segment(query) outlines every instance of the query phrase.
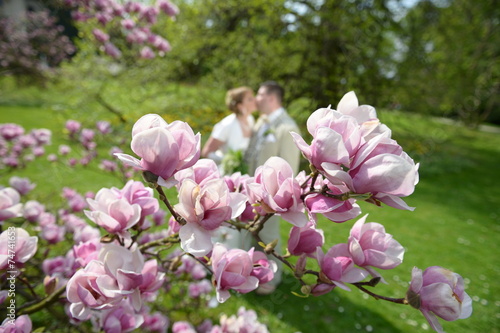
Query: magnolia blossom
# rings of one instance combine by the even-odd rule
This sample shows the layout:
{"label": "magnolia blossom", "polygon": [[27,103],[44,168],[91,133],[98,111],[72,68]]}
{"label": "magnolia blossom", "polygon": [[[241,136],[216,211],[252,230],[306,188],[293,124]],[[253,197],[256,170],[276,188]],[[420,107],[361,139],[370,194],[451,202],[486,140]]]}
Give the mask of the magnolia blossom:
{"label": "magnolia blossom", "polygon": [[197,256],[203,256],[208,254],[212,248],[211,232],[221,226],[223,222],[234,218],[240,215],[245,208],[246,197],[243,194],[230,192],[227,185],[223,179],[213,179],[207,182],[202,187],[190,179],[184,179],[179,192],[179,203],[173,208],[184,218],[187,223],[180,228],[179,235],[181,242],[181,246],[185,251]]}
{"label": "magnolia blossom", "polygon": [[8,187],[6,188],[0,189],[0,222],[12,218],[21,216],[23,207],[20,201],[20,194],[13,188]]}
{"label": "magnolia blossom", "polygon": [[84,269],[78,270],[67,283],[66,292],[68,301],[71,303],[69,310],[73,318],[80,320],[88,320],[92,314],[91,309],[98,309],[111,308],[122,300],[122,295],[112,291],[118,289],[114,280],[110,277],[107,274],[103,263],[93,259]]}
{"label": "magnolia blossom", "polygon": [[247,293],[256,289],[259,285],[259,279],[252,275],[253,269],[253,247],[249,252],[239,249],[235,249],[227,250],[221,243],[216,243],[213,249],[211,258],[213,271],[213,283],[216,288],[217,300],[221,303],[225,302],[230,296],[229,289],[235,290],[241,293]]}
{"label": "magnolia blossom", "polygon": [[12,123],[6,123],[4,124],[0,124],[0,137],[3,137],[4,139],[9,141],[14,139],[24,134],[24,129],[22,126]]}
{"label": "magnolia blossom", "polygon": [[218,167],[214,160],[210,159],[199,159],[192,167],[184,169],[176,173],[174,177],[178,183],[177,183],[176,187],[179,192],[181,184],[185,179],[190,179],[199,185],[202,186],[207,182],[213,179],[220,179],[221,177]]}
{"label": "magnolia blossom", "polygon": [[142,170],[146,170],[159,177],[158,181],[160,185],[167,186],[172,186],[175,182],[167,182],[176,172],[194,165],[199,158],[200,154],[200,134],[194,134],[191,128],[187,123],[179,121],[175,121],[169,124],[162,119],[159,115],[149,114],[140,118],[133,126],[131,147],[134,153],[142,158],[140,160],[125,154],[114,154],[121,160],[127,164]]}
{"label": "magnolia blossom", "polygon": [[362,136],[367,141],[375,136],[382,133],[389,137],[392,135],[390,129],[379,121],[375,108],[369,105],[359,105],[357,97],[355,93],[352,91],[344,95],[337,106],[337,110],[342,114],[351,116],[356,119],[356,120],[359,125]]}
{"label": "magnolia blossom", "polygon": [[308,221],[304,211],[304,207],[300,199],[301,193],[301,189],[300,185],[293,175],[293,170],[287,161],[279,157],[271,157],[261,166],[256,170],[254,181],[247,184],[247,190],[249,193],[249,200],[252,204],[258,202],[266,213],[274,213],[278,214],[285,220],[299,227],[304,226]]}
{"label": "magnolia blossom", "polygon": [[316,248],[323,246],[324,242],[324,238],[323,231],[319,229],[316,229],[314,223],[308,222],[306,226],[300,228],[295,226],[291,228],[288,240],[288,249],[291,254],[298,256],[302,254],[306,254],[310,256],[315,256],[316,252]]}
{"label": "magnolia blossom", "polygon": [[351,229],[348,244],[346,244],[346,248],[353,259],[356,265],[367,268],[373,276],[374,272],[366,266],[376,267],[382,269],[391,269],[396,267],[403,262],[404,248],[400,243],[393,239],[391,235],[385,232],[384,226],[376,222],[365,223],[366,219],[368,215],[365,215],[357,221]]}
{"label": "magnolia blossom", "polygon": [[179,322],[175,322],[172,327],[172,333],[197,333],[196,329],[188,322],[184,321],[177,321]]}
{"label": "magnolia blossom", "polygon": [[66,131],[67,129],[71,136],[78,132],[81,128],[81,123],[75,120],[67,120],[65,125]]}
{"label": "magnolia blossom", "polygon": [[321,273],[329,279],[335,285],[346,290],[351,290],[345,283],[354,283],[362,281],[369,274],[364,270],[353,266],[355,265],[352,258],[344,255],[341,247],[336,245],[330,248],[326,254],[323,253],[322,249],[318,246],[316,255],[318,263],[321,269]]}
{"label": "magnolia blossom", "polygon": [[[236,172],[235,174],[229,175],[224,176],[223,178],[228,186],[229,190],[233,192],[241,193],[247,196],[247,188],[246,184],[253,182],[253,178],[246,174],[242,176],[241,172]],[[246,206],[244,210],[241,215],[237,219],[238,221],[243,222],[248,222],[253,220],[255,216],[254,209],[251,203],[247,201]]]}
{"label": "magnolia blossom", "polygon": [[67,297],[70,304],[70,312],[73,317],[80,320],[88,319],[91,315],[91,309],[109,309],[114,307],[126,298],[135,311],[140,311],[143,300],[142,294],[147,294],[158,290],[164,280],[163,273],[158,273],[157,264],[151,261],[146,264],[140,251],[136,248],[131,250],[113,243],[103,245],[96,259],[91,261],[84,268],[77,271],[67,283]]}
{"label": "magnolia blossom", "polygon": [[22,195],[25,195],[31,191],[36,187],[36,184],[32,183],[31,182],[28,178],[23,178],[15,176],[14,176],[9,179],[9,185],[16,190]]}
{"label": "magnolia blossom", "polygon": [[102,242],[101,244],[99,238],[94,239],[79,243],[73,246],[68,252],[66,256],[68,262],[73,262],[73,269],[77,270],[76,269],[87,266],[92,260],[97,260],[99,252],[102,246]]}
{"label": "magnolia blossom", "polygon": [[102,188],[96,195],[95,199],[88,198],[87,201],[91,209],[90,211],[84,211],[87,217],[110,233],[126,236],[126,231],[137,223],[141,217],[141,207],[137,204],[130,204],[127,199],[123,198],[113,190],[105,188]]}
{"label": "magnolia blossom", "polygon": [[237,315],[233,315],[229,317],[225,314],[221,316],[220,321],[220,325],[213,326],[209,333],[223,333],[242,332],[263,333],[267,333],[269,332],[265,324],[263,324],[258,321],[257,314],[252,310],[247,310],[243,307],[240,307],[238,311]]}
{"label": "magnolia blossom", "polygon": [[314,188],[317,192],[309,193],[306,192],[310,185],[304,191],[308,194],[303,200],[312,219],[316,220],[316,214],[320,214],[332,221],[340,223],[354,218],[361,214],[361,210],[355,199],[350,198],[346,200],[342,200],[334,197],[325,195],[321,193],[322,189],[327,188],[329,193],[335,195],[339,196],[350,191],[348,187],[344,184],[335,183],[323,178],[320,173],[316,181]]}
{"label": "magnolia blossom", "polygon": [[[360,148],[352,162],[351,168],[348,172],[353,181],[347,185],[356,193],[372,193],[374,198],[390,206],[401,209],[413,210],[404,203],[405,202],[399,198],[407,196],[413,193],[415,186],[419,182],[418,171],[418,166],[402,149],[395,141],[381,134],[368,142]],[[328,172],[327,177],[332,176]]]}
{"label": "magnolia blossom", "polygon": [[141,216],[140,221],[143,222],[145,217],[153,214],[158,211],[159,207],[158,200],[154,196],[153,189],[149,188],[146,188],[142,182],[135,181],[129,180],[126,184],[121,191],[115,188],[111,189],[116,192],[117,192],[131,204],[136,204],[140,206],[141,210]]}
{"label": "magnolia blossom", "polygon": [[138,328],[142,325],[144,321],[144,317],[140,314],[136,313],[133,308],[129,303],[130,302],[124,300],[116,306],[112,308],[102,310],[99,314],[101,324],[101,328],[103,332],[107,333],[124,332],[130,332]]}
{"label": "magnolia blossom", "polygon": [[[27,231],[22,228],[9,228],[0,234],[0,271],[6,269],[11,268],[10,266],[12,262],[16,265],[22,265],[35,255],[37,249],[38,237],[29,235]],[[15,246],[12,248],[12,243]]]}
{"label": "magnolia blossom", "polygon": [[303,154],[318,170],[322,170],[322,163],[327,162],[342,165],[349,167],[350,163],[350,158],[357,150],[363,141],[356,121],[353,117],[344,115],[337,111],[327,108],[317,109],[308,119],[307,126],[309,133],[313,136],[313,140],[310,146],[306,144],[302,137],[296,133],[291,133],[296,144]]}
{"label": "magnolia blossom", "polygon": [[45,206],[37,201],[33,200],[30,200],[25,203],[23,211],[23,215],[28,221],[32,222],[36,222],[39,218],[41,214],[45,212]]}
{"label": "magnolia blossom", "polygon": [[420,310],[429,323],[432,328],[438,332],[444,332],[437,318],[438,317],[448,321],[468,318],[472,313],[472,300],[464,290],[464,282],[462,277],[458,274],[444,268],[437,266],[433,266],[428,268],[423,272],[415,266],[412,272],[412,278],[410,287],[407,293],[407,299],[410,305],[415,308]]}
{"label": "magnolia blossom", "polygon": [[152,314],[146,313],[143,314],[144,320],[143,324],[142,324],[141,328],[146,330],[147,331],[151,332],[166,333],[169,326],[169,320],[166,316],[159,312],[156,312]]}
{"label": "magnolia blossom", "polygon": [[5,333],[31,333],[32,331],[32,323],[30,317],[27,315],[22,315],[12,320],[8,317],[6,318],[0,326],[0,332]]}

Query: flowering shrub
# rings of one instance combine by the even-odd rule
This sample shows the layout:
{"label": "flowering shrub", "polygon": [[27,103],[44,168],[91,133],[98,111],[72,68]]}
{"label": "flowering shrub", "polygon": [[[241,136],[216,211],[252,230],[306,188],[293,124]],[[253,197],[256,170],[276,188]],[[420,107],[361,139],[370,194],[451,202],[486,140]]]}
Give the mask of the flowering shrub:
{"label": "flowering shrub", "polygon": [[16,75],[29,75],[32,77],[36,77],[41,74],[44,69],[54,67],[58,65],[65,59],[74,53],[76,49],[68,37],[62,34],[63,27],[56,24],[55,19],[49,15],[49,11],[42,11],[38,12],[28,12],[25,19],[19,22],[8,18],[0,19],[0,68],[7,70]]}
{"label": "flowering shrub", "polygon": [[157,0],[153,6],[139,1],[129,1],[125,2],[113,0],[93,0],[89,1],[73,0],[63,0],[72,11],[73,20],[93,23],[92,26],[99,26],[92,29],[92,36],[98,47],[103,53],[113,58],[120,58],[127,48],[132,48],[137,51],[134,57],[138,58],[151,59],[157,55],[162,56],[171,49],[169,42],[158,34],[154,33],[152,29],[158,19],[158,15],[165,15],[169,17],[175,17],[179,12],[177,6],[168,0]]}
{"label": "flowering shrub", "polygon": [[[71,323],[83,327],[89,322],[97,330],[108,332],[128,332],[133,330],[163,332],[170,326],[173,332],[266,332],[267,328],[257,321],[254,312],[240,309],[237,316],[222,316],[217,326],[208,321],[193,323],[182,321],[170,323],[168,311],[156,312],[163,294],[188,295],[176,303],[183,307],[209,305],[215,291],[215,301],[226,302],[233,293],[248,293],[268,286],[273,279],[279,262],[298,280],[302,297],[323,295],[337,288],[349,291],[355,288],[379,300],[411,306],[421,311],[434,330],[443,332],[437,317],[450,321],[470,317],[472,304],[460,275],[438,266],[422,271],[414,267],[408,292],[401,298],[386,297],[368,289],[385,280],[379,270],[390,270],[402,264],[405,248],[378,222],[367,222],[367,215],[361,216],[360,201],[407,210],[413,210],[402,199],[412,193],[418,181],[418,166],[391,137],[391,131],[378,120],[372,106],[359,106],[355,93],[345,94],[336,110],[329,108],[317,110],[310,117],[306,126],[313,138],[310,145],[297,133],[291,133],[298,147],[310,163],[312,170],[294,175],[289,164],[281,158],[272,157],[251,176],[238,173],[222,177],[212,161],[200,159],[200,135],[194,133],[187,123],[176,121],[169,124],[158,115],[145,115],[136,122],[132,130],[131,149],[139,158],[119,152],[115,154],[122,162],[141,172],[149,187],[136,180],[130,180],[121,188],[102,188],[95,194],[87,193],[85,197],[68,188],[62,190],[68,206],[50,214],[42,203],[22,200],[32,187],[29,181],[16,179],[0,192],[2,227],[7,227],[0,236],[0,267],[2,274],[23,282],[32,293],[14,316],[3,322],[4,331],[22,319],[23,327],[32,327],[27,316],[49,305],[64,306]],[[23,278],[42,243],[68,245],[64,240],[71,242],[64,255],[52,256],[48,250],[32,265],[41,264],[45,297],[40,296],[28,280]],[[264,244],[258,234],[273,215],[281,216],[291,229],[287,241],[288,255],[280,255],[276,248],[277,240]],[[358,218],[344,243],[326,245],[318,214],[336,223]],[[253,237],[260,247],[230,248],[217,237],[222,228],[237,230]],[[86,147],[93,148],[94,133],[69,120],[65,128]],[[163,190],[177,191],[177,203],[173,205]],[[102,123],[98,127],[105,132],[111,128]],[[13,300],[10,294],[2,302]]]}

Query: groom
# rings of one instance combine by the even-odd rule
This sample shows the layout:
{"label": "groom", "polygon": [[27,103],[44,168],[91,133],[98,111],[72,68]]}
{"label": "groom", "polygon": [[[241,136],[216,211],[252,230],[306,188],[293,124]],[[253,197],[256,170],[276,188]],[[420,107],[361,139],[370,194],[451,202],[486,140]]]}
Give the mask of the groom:
{"label": "groom", "polygon": [[290,164],[296,176],[299,166],[300,152],[294,142],[289,132],[293,131],[300,134],[297,124],[288,114],[282,105],[284,94],[284,89],[277,83],[273,81],[268,81],[261,84],[256,97],[257,106],[260,113],[260,116],[254,127],[252,136],[245,155],[245,161],[248,166],[248,174],[253,175],[257,167],[264,164],[268,158],[275,156],[282,157]]}
{"label": "groom", "polygon": [[[291,131],[301,134],[296,123],[288,114],[282,105],[284,90],[279,84],[273,81],[268,81],[261,84],[256,97],[257,106],[260,113],[260,116],[254,127],[251,140],[245,154],[245,161],[248,166],[248,173],[253,176],[257,167],[264,164],[270,157],[277,156],[286,160],[291,166],[296,176],[299,168],[300,152],[294,142],[290,133]],[[281,249],[280,230],[280,221],[279,217],[275,216],[266,222],[264,228],[259,234],[263,242],[267,244],[278,238],[278,243],[275,249],[278,253],[282,253]],[[281,281],[282,267],[282,263],[274,258],[270,258],[278,263],[278,269],[273,280],[267,284],[259,287],[258,293],[265,294],[271,293]],[[251,241],[247,235],[245,242],[248,248],[256,244],[250,244]]]}

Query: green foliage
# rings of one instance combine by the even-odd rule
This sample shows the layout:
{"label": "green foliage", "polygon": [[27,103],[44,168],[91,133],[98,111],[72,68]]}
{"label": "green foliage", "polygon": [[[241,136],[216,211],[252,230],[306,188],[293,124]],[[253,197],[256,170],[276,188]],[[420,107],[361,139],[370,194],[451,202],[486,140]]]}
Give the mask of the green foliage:
{"label": "green foliage", "polygon": [[500,74],[500,38],[498,21],[500,12],[498,7],[493,1],[483,1],[475,2],[456,0],[441,8],[432,1],[422,2],[412,9],[404,19],[402,24],[403,28],[399,36],[407,48],[403,60],[398,66],[398,88],[395,92],[404,108],[419,112],[458,117],[467,125],[474,127],[486,120],[498,122],[500,118],[498,94],[500,90],[499,78]]}

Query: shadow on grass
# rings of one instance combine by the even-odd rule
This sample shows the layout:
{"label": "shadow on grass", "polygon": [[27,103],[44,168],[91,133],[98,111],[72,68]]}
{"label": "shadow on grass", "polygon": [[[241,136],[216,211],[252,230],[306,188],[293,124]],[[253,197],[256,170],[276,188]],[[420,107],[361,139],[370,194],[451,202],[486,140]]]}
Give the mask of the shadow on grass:
{"label": "shadow on grass", "polygon": [[[394,332],[401,332],[378,313],[372,311],[367,308],[354,303],[344,296],[345,290],[335,290],[328,294],[318,297],[303,298],[293,295],[292,291],[300,292],[300,284],[291,275],[285,275],[283,281],[273,294],[264,296],[251,293],[244,296],[245,300],[259,313],[259,320],[269,326],[270,332],[291,332],[276,328],[276,324],[272,322],[274,318],[286,323],[288,327],[293,327],[295,332],[307,333],[312,332],[353,332],[357,331]],[[365,302],[376,302],[376,300],[369,299]],[[356,289],[351,291],[357,293]]]}

